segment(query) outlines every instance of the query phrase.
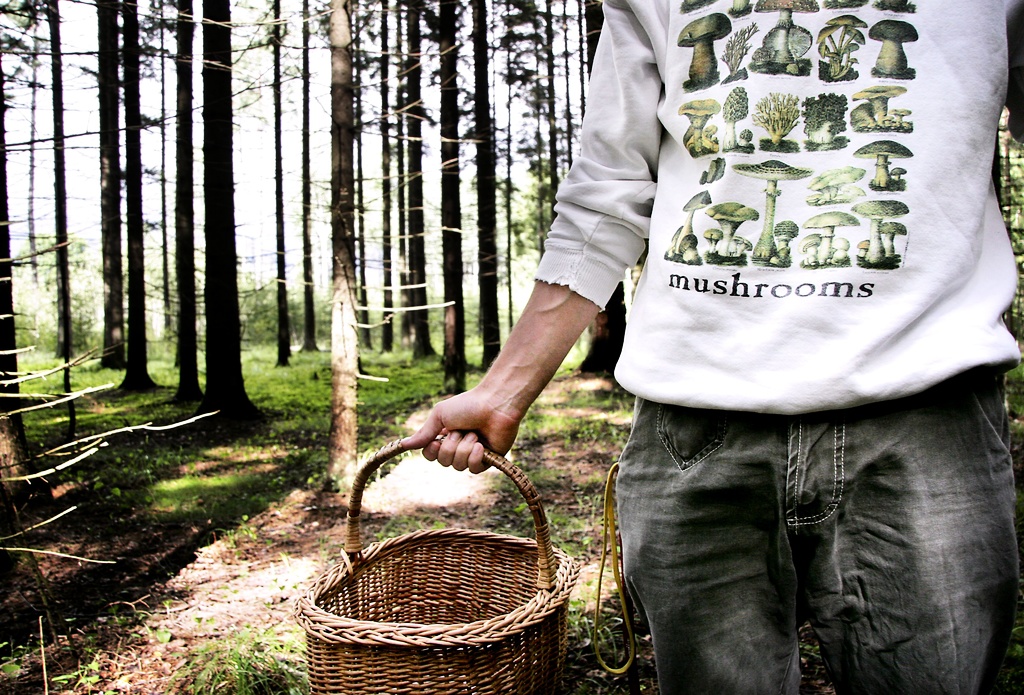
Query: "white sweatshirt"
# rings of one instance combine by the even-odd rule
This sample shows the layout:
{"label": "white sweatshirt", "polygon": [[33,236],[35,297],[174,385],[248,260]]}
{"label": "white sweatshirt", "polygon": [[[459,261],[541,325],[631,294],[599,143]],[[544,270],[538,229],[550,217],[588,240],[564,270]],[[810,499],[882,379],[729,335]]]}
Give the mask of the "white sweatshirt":
{"label": "white sweatshirt", "polygon": [[1016,266],[990,178],[1002,105],[1010,103],[1014,135],[1024,135],[1024,87],[1024,0],[604,0],[605,22],[591,80],[581,153],[559,191],[557,213],[536,278],[569,287],[602,306],[649,241],[649,251],[633,303],[616,377],[626,389],[648,400],[685,406],[791,414],[847,407],[916,393],[975,366],[1012,367],[1021,354],[1000,319],[1015,293]]}

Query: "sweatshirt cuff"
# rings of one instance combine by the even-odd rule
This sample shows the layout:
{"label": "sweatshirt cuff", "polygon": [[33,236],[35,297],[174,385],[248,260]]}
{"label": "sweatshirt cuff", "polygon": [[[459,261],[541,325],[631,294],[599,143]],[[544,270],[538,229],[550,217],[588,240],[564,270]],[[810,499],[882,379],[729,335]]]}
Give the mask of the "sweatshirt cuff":
{"label": "sweatshirt cuff", "polygon": [[616,287],[624,278],[623,271],[609,266],[577,249],[563,248],[552,243],[550,238],[535,274],[535,280],[550,284],[567,286],[572,291],[593,302],[603,309],[607,304]]}

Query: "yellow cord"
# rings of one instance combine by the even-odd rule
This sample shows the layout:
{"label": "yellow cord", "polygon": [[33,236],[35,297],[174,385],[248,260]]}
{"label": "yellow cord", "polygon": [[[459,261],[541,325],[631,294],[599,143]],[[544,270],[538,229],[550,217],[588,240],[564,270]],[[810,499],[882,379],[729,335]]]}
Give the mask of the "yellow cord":
{"label": "yellow cord", "polygon": [[[617,536],[615,514],[614,485],[618,470],[618,463],[614,463],[609,471],[606,481],[604,500],[604,513],[602,554],[598,577],[595,615],[593,623],[593,648],[599,664],[607,672],[614,675],[621,675],[627,672],[635,660],[636,650],[632,621],[627,608],[625,591],[619,567]],[[610,547],[615,586],[619,594],[627,637],[628,659],[622,667],[612,667],[605,662],[599,651],[598,633],[600,620],[601,590],[604,571]]]}

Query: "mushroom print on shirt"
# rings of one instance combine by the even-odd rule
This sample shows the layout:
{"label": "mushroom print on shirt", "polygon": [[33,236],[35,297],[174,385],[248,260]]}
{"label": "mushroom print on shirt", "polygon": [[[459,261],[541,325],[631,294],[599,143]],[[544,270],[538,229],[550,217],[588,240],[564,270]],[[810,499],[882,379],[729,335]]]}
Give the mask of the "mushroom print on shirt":
{"label": "mushroom print on shirt", "polygon": [[[722,0],[682,2],[678,7],[682,28],[670,59],[688,63],[687,77],[680,86],[687,99],[678,105],[678,116],[687,121],[683,147],[694,160],[715,156],[733,176],[716,186],[703,173],[702,190],[680,209],[680,224],[663,257],[677,264],[826,271],[894,271],[906,264],[917,226],[924,224],[900,196],[915,186],[913,96],[918,73],[928,68],[915,60],[915,43],[923,39],[915,23],[920,16],[915,3],[896,0]],[[738,196],[737,175],[764,182],[760,198]],[[800,206],[786,205],[786,217],[778,216],[779,200],[802,202]]]}
{"label": "mushroom print on shirt", "polygon": [[1009,104],[1012,133],[1024,136],[1024,0],[603,0],[605,20],[594,61],[580,150],[559,189],[554,218],[536,276],[603,305],[642,258],[616,378],[625,389],[650,402],[696,408],[795,414],[847,407],[905,396],[979,365],[1012,366],[1021,352],[1000,319],[1017,289],[1015,262],[992,183],[992,162],[1002,109]]}

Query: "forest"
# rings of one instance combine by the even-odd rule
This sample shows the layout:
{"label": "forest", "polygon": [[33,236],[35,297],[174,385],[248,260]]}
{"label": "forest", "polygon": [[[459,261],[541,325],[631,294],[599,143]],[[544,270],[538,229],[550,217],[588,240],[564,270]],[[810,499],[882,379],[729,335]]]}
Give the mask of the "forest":
{"label": "forest", "polygon": [[[0,584],[0,693],[308,693],[302,630],[295,624],[294,600],[342,554],[347,496],[362,460],[385,444],[413,432],[433,402],[471,387],[495,359],[529,294],[561,181],[571,167],[587,105],[589,69],[602,28],[602,0],[142,0],[0,0]],[[581,695],[657,690],[649,640],[638,625],[638,666],[628,677],[606,674],[592,654],[595,646],[611,660],[623,658],[622,619],[611,591],[598,591],[605,475],[628,436],[633,399],[612,380],[638,269],[634,269],[578,344],[525,422],[510,458],[529,475],[544,501],[556,545],[581,563],[581,581],[570,602],[566,694]],[[463,527],[529,536],[533,527],[515,487],[494,471],[470,477],[410,457],[380,469],[366,488],[363,535],[375,541],[421,529]],[[837,105],[824,97],[813,104],[749,104],[761,141],[735,127],[749,105],[725,102],[723,147],[786,148],[780,114],[806,120],[809,149],[832,147],[828,123]],[[993,152],[993,180],[1019,264],[1024,263],[1024,151],[1002,124]],[[1020,510],[1024,510],[1024,369],[1007,376]],[[801,643],[804,693],[833,693],[810,630]],[[996,693],[1024,690],[1024,623],[1021,617]],[[1024,291],[1004,317],[1015,336],[1024,328]],[[843,57],[819,37],[823,70],[843,69]],[[737,76],[744,53],[740,43],[723,54],[722,67]],[[708,147],[698,102],[693,102],[694,148]]]}

